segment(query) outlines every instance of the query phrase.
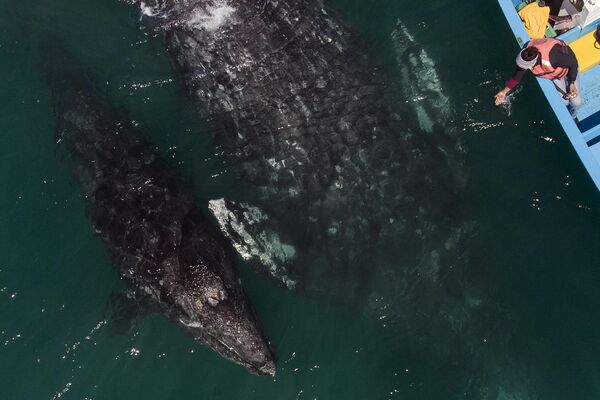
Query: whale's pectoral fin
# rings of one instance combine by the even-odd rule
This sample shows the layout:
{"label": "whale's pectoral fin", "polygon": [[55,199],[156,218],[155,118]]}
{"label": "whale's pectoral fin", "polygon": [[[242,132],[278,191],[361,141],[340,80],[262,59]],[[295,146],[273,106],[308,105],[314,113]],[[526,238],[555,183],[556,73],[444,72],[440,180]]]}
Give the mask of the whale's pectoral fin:
{"label": "whale's pectoral fin", "polygon": [[297,255],[295,247],[283,241],[279,234],[272,229],[269,216],[257,207],[224,199],[218,199],[209,201],[209,208],[216,219],[221,230],[242,258],[248,262],[255,268],[273,277],[289,289],[296,288],[297,282],[292,275],[292,263],[296,261]]}
{"label": "whale's pectoral fin", "polygon": [[424,47],[418,43],[401,20],[398,20],[395,28],[391,35],[392,40],[396,53],[397,62],[400,69],[402,80],[401,87],[406,100],[413,108],[421,129],[432,134],[436,125],[447,126],[454,116],[449,99],[442,90],[442,84],[437,71],[435,63]]}
{"label": "whale's pectoral fin", "polygon": [[155,312],[150,302],[142,296],[141,297],[130,291],[124,291],[120,292],[113,292],[107,301],[103,314],[103,319],[108,321],[110,330],[118,334],[123,334],[130,330],[141,318]]}

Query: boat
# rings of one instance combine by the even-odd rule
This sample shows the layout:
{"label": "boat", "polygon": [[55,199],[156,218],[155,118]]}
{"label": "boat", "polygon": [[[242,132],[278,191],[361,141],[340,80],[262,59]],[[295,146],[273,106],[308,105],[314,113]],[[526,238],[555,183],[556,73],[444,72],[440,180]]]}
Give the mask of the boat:
{"label": "boat", "polygon": [[[596,37],[596,30],[600,23],[600,0],[563,0],[558,10],[554,9],[555,16],[550,18],[545,33],[545,37],[553,37],[567,43],[576,54],[580,69],[580,89],[584,103],[578,110],[576,120],[572,117],[560,94],[556,89],[551,80],[536,78],[550,106],[554,112],[577,154],[598,190],[600,190],[600,39]],[[522,0],[498,0],[502,10],[519,46],[522,46],[531,39],[517,10],[529,6],[532,1]],[[545,6],[538,0],[538,6]]]}

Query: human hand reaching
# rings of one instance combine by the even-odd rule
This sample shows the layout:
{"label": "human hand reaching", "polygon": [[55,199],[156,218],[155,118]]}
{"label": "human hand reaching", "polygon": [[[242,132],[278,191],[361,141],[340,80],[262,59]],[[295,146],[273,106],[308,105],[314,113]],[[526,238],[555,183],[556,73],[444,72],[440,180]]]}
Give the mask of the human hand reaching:
{"label": "human hand reaching", "polygon": [[499,92],[495,95],[495,105],[498,106],[505,102],[506,98],[507,95],[510,89],[506,88],[505,88]]}

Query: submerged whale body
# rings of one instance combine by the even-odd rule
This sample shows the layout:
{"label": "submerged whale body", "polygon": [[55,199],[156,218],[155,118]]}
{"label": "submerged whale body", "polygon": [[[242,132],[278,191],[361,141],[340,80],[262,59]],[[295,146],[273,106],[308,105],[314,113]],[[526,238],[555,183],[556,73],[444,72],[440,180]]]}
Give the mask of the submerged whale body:
{"label": "submerged whale body", "polygon": [[151,147],[142,140],[136,130],[126,122],[115,119],[115,112],[70,75],[64,79],[52,77],[58,122],[57,131],[59,141],[64,143],[73,161],[75,174],[83,189],[88,215],[96,232],[109,250],[114,264],[123,280],[127,283],[134,296],[169,318],[199,341],[206,344],[224,357],[247,368],[251,372],[263,375],[275,375],[275,359],[247,298],[242,289],[231,257],[218,231],[213,229],[196,207],[192,193],[181,184],[175,173],[167,168],[153,153]]}
{"label": "submerged whale body", "polygon": [[230,165],[257,194],[250,205],[223,198],[211,203],[211,209],[242,257],[272,275],[289,287],[317,288],[329,292],[356,293],[362,289],[351,282],[368,283],[378,242],[383,235],[412,235],[416,230],[426,235],[433,218],[443,222],[463,184],[458,140],[438,123],[437,115],[422,129],[422,116],[402,104],[407,92],[389,84],[389,78],[373,64],[348,30],[331,15],[320,1],[294,0],[159,0],[141,3],[143,12],[164,30],[168,51],[187,91],[197,102],[200,114],[210,123],[217,143],[224,151]]}

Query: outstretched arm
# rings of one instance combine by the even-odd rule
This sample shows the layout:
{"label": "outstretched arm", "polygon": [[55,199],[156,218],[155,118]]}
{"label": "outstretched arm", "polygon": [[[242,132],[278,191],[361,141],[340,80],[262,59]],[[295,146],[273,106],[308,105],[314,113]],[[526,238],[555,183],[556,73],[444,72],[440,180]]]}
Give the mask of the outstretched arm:
{"label": "outstretched arm", "polygon": [[526,70],[519,68],[517,68],[514,74],[510,77],[505,86],[502,90],[495,95],[495,105],[499,105],[505,102],[506,97],[511,90],[518,85],[524,74]]}

